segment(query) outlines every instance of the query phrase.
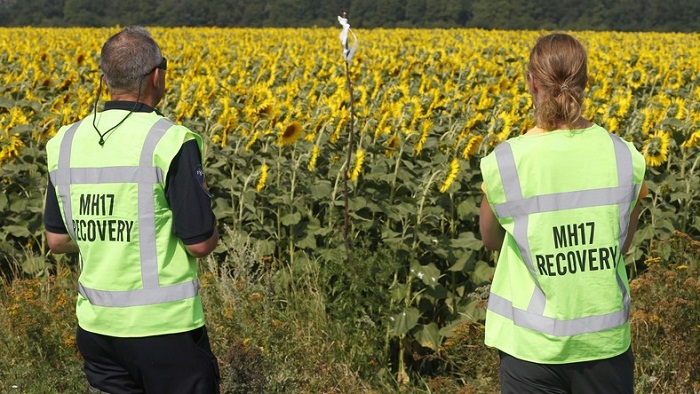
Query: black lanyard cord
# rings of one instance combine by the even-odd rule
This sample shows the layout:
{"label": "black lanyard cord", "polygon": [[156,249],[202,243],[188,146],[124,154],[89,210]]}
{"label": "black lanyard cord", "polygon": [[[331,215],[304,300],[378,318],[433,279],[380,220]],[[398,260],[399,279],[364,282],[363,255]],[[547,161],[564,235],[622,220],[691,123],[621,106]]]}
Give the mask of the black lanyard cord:
{"label": "black lanyard cord", "polygon": [[102,78],[100,78],[98,93],[94,105],[94,114],[92,122],[93,127],[100,137],[99,142],[99,146],[104,146],[105,141],[105,137],[108,133],[112,131],[121,125],[136,109],[139,103],[141,86],[142,86],[143,77],[139,80],[138,93],[137,98],[133,108],[129,111],[125,117],[114,126],[109,129],[103,133],[99,130],[96,124],[97,110],[97,106],[99,99],[101,95],[102,87]]}

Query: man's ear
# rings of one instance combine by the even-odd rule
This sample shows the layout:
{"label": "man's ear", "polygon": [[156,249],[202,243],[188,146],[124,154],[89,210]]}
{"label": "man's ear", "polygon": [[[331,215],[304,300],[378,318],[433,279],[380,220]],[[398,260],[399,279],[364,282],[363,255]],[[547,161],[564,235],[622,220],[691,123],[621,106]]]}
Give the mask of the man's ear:
{"label": "man's ear", "polygon": [[153,73],[149,76],[151,79],[152,85],[157,88],[161,86],[162,80],[162,73],[165,71],[159,68],[156,68]]}

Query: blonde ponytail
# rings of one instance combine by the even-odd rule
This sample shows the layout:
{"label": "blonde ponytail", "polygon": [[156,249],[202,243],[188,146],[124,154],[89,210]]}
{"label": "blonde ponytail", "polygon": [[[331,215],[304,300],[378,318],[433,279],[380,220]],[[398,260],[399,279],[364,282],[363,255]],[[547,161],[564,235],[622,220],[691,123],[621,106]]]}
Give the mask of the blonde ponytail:
{"label": "blonde ponytail", "polygon": [[552,130],[563,124],[570,128],[580,117],[583,111],[584,91],[587,84],[587,55],[581,43],[571,36],[564,33],[555,33],[539,38],[531,52],[528,70],[532,78],[536,81],[538,88],[537,102],[535,104],[535,119],[538,125],[547,130]]}

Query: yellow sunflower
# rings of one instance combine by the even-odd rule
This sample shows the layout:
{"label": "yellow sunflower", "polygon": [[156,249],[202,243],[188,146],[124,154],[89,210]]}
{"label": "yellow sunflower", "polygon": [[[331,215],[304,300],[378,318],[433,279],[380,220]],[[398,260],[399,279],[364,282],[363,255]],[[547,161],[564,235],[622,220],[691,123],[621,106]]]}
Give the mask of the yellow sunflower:
{"label": "yellow sunflower", "polygon": [[682,145],[685,148],[692,148],[697,146],[700,145],[700,130],[694,131],[691,135]]}
{"label": "yellow sunflower", "polygon": [[658,166],[666,162],[668,155],[668,147],[670,140],[670,133],[659,130],[657,130],[646,140],[642,149],[642,152],[648,165],[653,167]]}
{"label": "yellow sunflower", "polygon": [[316,166],[317,160],[319,153],[319,149],[318,145],[314,145],[312,149],[312,150],[308,166],[308,170],[312,172],[314,171]]}
{"label": "yellow sunflower", "polygon": [[678,97],[671,99],[671,103],[666,112],[666,116],[670,118],[672,117],[678,119],[684,119],[687,114],[686,103],[685,99]]}
{"label": "yellow sunflower", "polygon": [[260,118],[264,118],[265,119],[269,118],[273,110],[273,108],[271,104],[267,102],[265,102],[258,107],[256,115]]}
{"label": "yellow sunflower", "polygon": [[476,135],[471,137],[463,151],[463,158],[468,159],[476,153],[480,146],[484,138],[483,135]]}
{"label": "yellow sunflower", "polygon": [[494,146],[501,142],[506,140],[510,135],[512,131],[513,120],[513,116],[507,113],[501,112],[495,120],[495,127],[501,130],[492,134],[496,137],[491,140],[491,146]]}
{"label": "yellow sunflower", "polygon": [[11,141],[5,147],[0,150],[0,165],[4,162],[8,162],[15,157],[17,157],[24,146],[23,142],[20,138],[19,134],[15,133],[12,137]]}
{"label": "yellow sunflower", "polygon": [[261,167],[260,174],[260,176],[257,183],[256,188],[256,189],[259,193],[265,186],[268,175],[269,166],[265,163],[263,163]]}
{"label": "yellow sunflower", "polygon": [[349,120],[349,118],[344,116],[340,118],[339,118],[336,126],[333,132],[331,133],[330,138],[330,142],[334,143],[337,142],[343,129],[345,128]]}
{"label": "yellow sunflower", "polygon": [[362,169],[363,161],[364,163],[365,154],[364,150],[360,149],[358,149],[355,156],[355,163],[352,170],[350,177],[350,181],[356,182]]}
{"label": "yellow sunflower", "polygon": [[629,72],[627,82],[628,86],[633,89],[637,89],[643,86],[647,79],[646,70],[638,64],[636,67]]}
{"label": "yellow sunflower", "polygon": [[642,133],[646,136],[650,134],[649,133],[654,127],[657,123],[659,121],[655,118],[657,115],[654,110],[650,107],[646,107],[641,110],[641,114],[643,115],[643,120],[641,128]]}
{"label": "yellow sunflower", "polygon": [[450,164],[450,170],[447,176],[442,184],[440,188],[440,193],[445,193],[452,184],[456,178],[459,172],[460,168],[459,160],[457,158],[453,158]]}
{"label": "yellow sunflower", "polygon": [[302,127],[299,122],[294,121],[289,123],[279,135],[278,141],[278,145],[283,146],[292,146],[301,135]]}
{"label": "yellow sunflower", "polygon": [[415,146],[414,150],[416,155],[420,154],[427,139],[429,134],[432,130],[433,126],[433,121],[427,119],[422,122],[421,128],[421,134],[419,139]]}
{"label": "yellow sunflower", "polygon": [[388,141],[386,147],[386,151],[385,153],[387,157],[392,157],[396,151],[398,147],[399,142],[399,138],[398,135],[394,134]]}
{"label": "yellow sunflower", "polygon": [[608,131],[615,133],[619,130],[620,126],[620,122],[618,117],[613,116],[608,120],[607,127]]}
{"label": "yellow sunflower", "polygon": [[260,132],[258,131],[256,131],[251,137],[245,147],[245,152],[249,152],[253,145],[258,139],[260,136]]}

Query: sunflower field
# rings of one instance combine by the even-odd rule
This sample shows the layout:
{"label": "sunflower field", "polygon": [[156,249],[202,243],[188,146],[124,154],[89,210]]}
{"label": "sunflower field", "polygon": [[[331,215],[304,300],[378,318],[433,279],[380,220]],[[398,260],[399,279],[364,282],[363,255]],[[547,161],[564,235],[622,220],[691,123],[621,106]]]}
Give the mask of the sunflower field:
{"label": "sunflower field", "polygon": [[[165,115],[203,135],[206,177],[222,234],[243,234],[259,243],[263,256],[262,266],[283,266],[275,285],[290,286],[312,265],[324,270],[338,289],[328,293],[340,298],[344,275],[374,275],[373,271],[356,272],[363,264],[358,256],[381,255],[390,274],[379,319],[387,319],[389,342],[397,348],[399,370],[406,362],[402,357],[410,348],[438,350],[459,324],[483,318],[483,291],[493,273],[493,257],[479,240],[478,206],[481,199],[479,162],[495,145],[532,127],[532,105],[525,79],[529,49],[543,32],[523,31],[358,29],[359,49],[346,68],[337,29],[151,28],[168,61],[166,96],[158,107]],[[632,277],[639,272],[651,251],[677,231],[698,239],[700,230],[700,34],[589,32],[574,32],[588,50],[590,74],[584,116],[635,144],[646,159],[648,195],[632,249],[626,259]],[[2,192],[0,198],[0,267],[18,261],[27,275],[41,275],[55,268],[43,240],[42,209],[47,180],[44,144],[64,124],[76,121],[91,112],[98,92],[100,47],[119,28],[0,28],[0,160]]]}

